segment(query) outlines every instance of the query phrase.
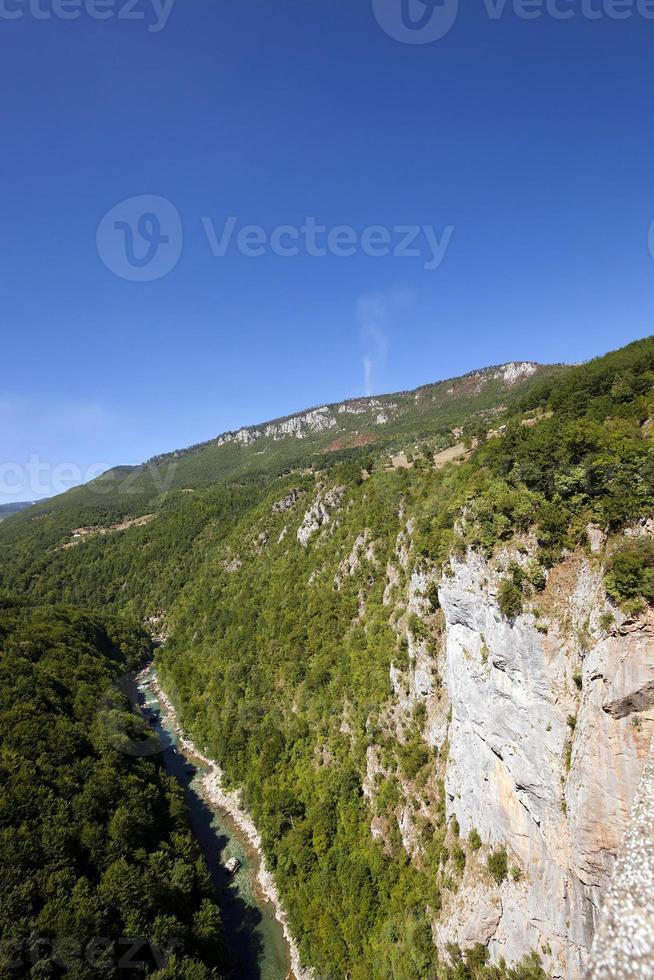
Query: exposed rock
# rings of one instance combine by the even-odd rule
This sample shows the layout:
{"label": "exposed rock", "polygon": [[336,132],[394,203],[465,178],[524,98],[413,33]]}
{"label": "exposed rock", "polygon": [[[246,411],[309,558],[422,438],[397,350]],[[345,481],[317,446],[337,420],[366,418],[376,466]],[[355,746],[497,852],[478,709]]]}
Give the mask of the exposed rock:
{"label": "exposed rock", "polygon": [[160,610],[154,614],[144,619],[143,624],[146,631],[150,636],[153,643],[156,647],[162,647],[168,642],[169,636],[169,632],[166,626],[166,614],[164,610]]}
{"label": "exposed rock", "polygon": [[288,436],[292,436],[302,440],[312,433],[325,431],[334,428],[337,423],[329,408],[323,407],[304,414],[290,418],[281,422],[268,425],[264,431],[265,436],[277,441]]}
{"label": "exposed rock", "polygon": [[[566,799],[572,848],[572,865],[582,886],[585,900],[583,907],[584,955],[590,945],[597,923],[598,912],[623,840],[630,810],[654,733],[654,709],[646,708],[637,715],[638,724],[623,714],[625,706],[634,701],[647,676],[652,677],[652,641],[648,635],[640,631],[625,636],[613,635],[600,640],[586,656],[583,666],[583,697],[577,720],[571,770],[566,791]],[[610,705],[614,708],[611,714],[604,709]]]}
{"label": "exposed rock", "polygon": [[511,362],[501,367],[493,376],[495,380],[501,380],[509,386],[513,385],[523,378],[529,377],[536,373],[538,369],[538,365],[532,362]]}
{"label": "exposed rock", "polygon": [[606,544],[607,537],[605,532],[597,525],[589,524],[586,529],[591,551],[593,553],[600,553]]}
{"label": "exposed rock", "polygon": [[292,489],[287,496],[273,504],[272,509],[272,513],[281,513],[289,510],[293,508],[302,495],[301,491],[297,489]]}
{"label": "exposed rock", "polygon": [[267,438],[276,441],[289,437],[304,439],[310,434],[323,432],[336,427],[337,421],[329,408],[325,406],[302,414],[268,424],[263,428],[252,427],[221,435],[215,442],[218,447],[231,443],[235,443],[245,446],[249,446],[262,439]]}
{"label": "exposed rock", "polygon": [[312,586],[317,582],[324,571],[324,564],[321,565],[313,569],[309,577],[308,582],[308,586]]}
{"label": "exposed rock", "polygon": [[387,818],[378,815],[372,818],[371,825],[371,832],[373,839],[383,844],[385,852],[387,856],[392,856],[392,849],[389,844],[390,832],[390,827]]}
{"label": "exposed rock", "polygon": [[[486,844],[510,846],[526,874],[520,888],[506,888],[498,926],[489,944],[493,957],[516,961],[534,948],[550,947],[552,976],[575,980],[583,975],[600,903],[625,831],[627,817],[654,729],[654,712],[641,714],[638,728],[629,719],[615,720],[603,706],[635,697],[648,673],[652,659],[651,640],[645,632],[607,638],[597,625],[606,608],[601,571],[575,557],[553,575],[542,603],[549,608],[547,636],[537,630],[532,614],[520,615],[512,625],[502,618],[497,605],[498,575],[487,561],[474,554],[452,565],[452,577],[444,577],[439,595],[446,622],[446,685],[452,705],[446,785],[448,813],[456,813],[463,835],[475,827]],[[590,647],[581,658],[576,633],[583,628],[590,636]],[[477,915],[474,893],[470,893],[471,915]],[[573,736],[568,719],[576,719]],[[581,676],[581,695],[574,676]]]}
{"label": "exposed rock", "polygon": [[[366,414],[375,409],[380,407],[381,403],[378,399],[372,398],[367,399],[359,399],[341,404],[338,408],[338,414],[361,415]],[[397,408],[397,404],[391,403],[386,406],[387,409],[393,409]]]}
{"label": "exposed rock", "polygon": [[588,980],[640,980],[654,976],[654,849],[651,844],[654,837],[654,749],[653,745],[633,808],[621,857],[614,874],[601,916],[601,921],[594,940]]}
{"label": "exposed rock", "polygon": [[427,597],[427,592],[431,584],[434,584],[434,574],[426,571],[427,570],[415,568],[410,577],[409,583],[407,605],[407,611],[419,617],[426,617],[431,610],[430,603]]}
{"label": "exposed rock", "polygon": [[654,518],[645,519],[645,518],[625,530],[625,537],[634,538],[650,537],[654,536]]}
{"label": "exposed rock", "polygon": [[395,469],[411,469],[414,465],[409,460],[405,452],[401,452],[391,457],[391,466]]}
{"label": "exposed rock", "polygon": [[319,494],[317,498],[307,511],[297,532],[297,540],[303,547],[307,547],[309,540],[313,534],[317,533],[322,527],[330,522],[332,512],[340,506],[341,500],[346,488],[341,486]]}
{"label": "exposed rock", "polygon": [[386,576],[386,584],[383,596],[383,604],[386,606],[390,605],[392,601],[392,591],[399,585],[400,579],[400,575],[396,566],[391,562],[387,563]]}
{"label": "exposed rock", "polygon": [[617,658],[610,681],[605,686],[606,700],[602,707],[604,712],[616,719],[624,718],[637,712],[643,712],[654,706],[654,644],[648,630],[643,629],[641,637],[633,636],[632,642],[628,644],[609,641],[622,649],[615,651]]}
{"label": "exposed rock", "polygon": [[371,745],[367,748],[366,757],[366,773],[362,783],[362,790],[364,797],[371,801],[374,798],[377,780],[381,776],[385,775],[385,771],[381,763],[381,751],[379,746],[375,745]]}
{"label": "exposed rock", "polygon": [[357,573],[363,560],[374,563],[375,561],[374,543],[370,541],[371,535],[370,530],[366,528],[356,539],[350,553],[340,564],[334,582],[336,588],[340,589],[345,578],[352,577]]}
{"label": "exposed rock", "polygon": [[[418,705],[424,706],[425,718],[423,736],[425,744],[438,749],[443,743],[447,734],[449,703],[438,688],[437,682],[439,667],[437,658],[431,650],[425,637],[415,637],[409,627],[407,618],[403,615],[394,625],[405,642],[408,656],[408,670],[399,670],[396,665],[391,665],[390,678],[394,694],[393,714],[396,737],[401,741]],[[430,606],[424,592],[434,581],[434,574],[415,568],[409,579],[404,607],[406,613],[424,617],[428,614]]]}
{"label": "exposed rock", "polygon": [[503,911],[500,889],[496,886],[488,885],[466,874],[467,881],[455,895],[445,901],[441,918],[434,926],[434,941],[438,948],[445,950],[448,944],[453,943],[459,946],[464,951],[479,943],[488,945],[497,932]]}

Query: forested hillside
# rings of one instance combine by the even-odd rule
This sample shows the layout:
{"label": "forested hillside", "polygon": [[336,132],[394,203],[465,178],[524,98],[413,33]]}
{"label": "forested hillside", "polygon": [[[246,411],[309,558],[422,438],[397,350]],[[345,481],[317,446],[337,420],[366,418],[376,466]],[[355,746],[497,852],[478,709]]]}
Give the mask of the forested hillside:
{"label": "forested hillside", "polygon": [[150,641],[141,631],[99,616],[63,608],[35,608],[5,598],[0,600],[0,840],[0,962],[3,976],[50,978],[65,974],[81,978],[141,976],[195,980],[221,976],[224,956],[220,915],[200,853],[187,824],[181,793],[154,759],[124,750],[151,737],[149,729],[134,716],[115,682],[150,654]]}
{"label": "forested hillside", "polygon": [[33,502],[15,502],[17,503],[0,504],[0,521],[7,519],[7,518],[26,510],[33,506]]}
{"label": "forested hillside", "polygon": [[[654,599],[654,338],[576,368],[491,370],[404,395],[310,413],[284,430],[285,420],[154,461],[143,469],[117,472],[0,526],[0,580],[4,588],[42,606],[58,603],[105,611],[156,636],[158,674],[194,741],[218,761],[254,816],[302,954],[319,978],[530,978],[580,976],[631,793],[654,723],[652,704],[613,718],[601,705],[633,692],[611,693],[612,667],[592,671],[593,657],[647,657]],[[116,669],[109,653],[73,646],[70,653],[26,654],[20,631],[39,629],[10,609],[2,655],[9,684],[52,685],[54,703],[28,700],[33,725],[44,710],[86,726],[82,752],[71,749],[67,770],[108,765],[136,786],[133,812],[110,817],[108,825],[70,832],[98,843],[96,865],[67,868],[67,889],[88,889],[96,917],[109,916],[115,929],[129,928],[130,907],[112,897],[132,861],[145,870],[170,838],[195,868],[191,843],[142,803],[164,793],[176,820],[175,795],[150,763],[122,758],[91,738],[90,710],[73,689],[82,680],[98,691]],[[587,746],[604,738],[632,767],[605,791],[624,801],[597,869],[575,863],[604,797],[589,799]],[[191,904],[182,915],[174,889],[164,913],[184,922],[188,957],[203,958],[201,916],[211,916],[202,875],[196,871]],[[17,902],[6,915],[25,932],[57,915],[40,880],[24,922]],[[56,775],[29,774],[39,786],[52,779],[49,799],[76,799],[75,777],[63,786]],[[474,748],[485,718],[472,718],[477,696],[494,725]],[[80,613],[61,613],[66,630],[92,627]],[[8,720],[2,736],[10,754],[21,729]],[[128,825],[128,854],[123,854],[110,829]],[[155,938],[165,931],[145,899],[154,916],[139,925]],[[566,882],[566,898],[544,884]],[[466,930],[469,922],[490,924],[486,931]],[[4,866],[22,868],[18,851]],[[542,750],[537,771],[524,773]],[[487,759],[482,773],[468,760]],[[138,888],[152,887],[144,871]]]}

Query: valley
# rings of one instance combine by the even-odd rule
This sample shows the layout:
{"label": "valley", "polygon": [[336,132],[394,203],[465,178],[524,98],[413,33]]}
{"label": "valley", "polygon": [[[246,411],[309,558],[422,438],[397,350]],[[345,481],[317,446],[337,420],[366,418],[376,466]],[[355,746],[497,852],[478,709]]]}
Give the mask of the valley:
{"label": "valley", "polygon": [[[317,979],[580,980],[591,961],[593,941],[654,734],[652,609],[654,605],[654,342],[650,337],[584,365],[544,367],[521,361],[399,394],[351,400],[231,433],[133,468],[117,468],[95,481],[11,518],[0,526],[0,589],[35,610],[52,607],[103,611],[136,630],[154,650],[155,673],[185,736],[222,778],[211,782],[220,808],[235,798],[251,820],[284,915],[298,976],[308,970]],[[266,923],[264,947],[279,951],[279,924],[266,916],[258,892],[253,901]],[[206,793],[210,775],[189,780]],[[248,877],[249,853],[236,845]],[[233,927],[222,909],[226,937]]]}
{"label": "valley", "polygon": [[[183,789],[192,828],[201,847],[220,900],[226,942],[230,952],[229,975],[247,980],[286,980],[297,957],[284,936],[283,913],[279,906],[279,899],[265,869],[265,859],[254,827],[234,796],[227,796],[220,788],[220,774],[215,765],[206,758],[180,730],[171,704],[159,687],[153,670],[149,669],[136,677],[140,704],[148,719],[158,718],[153,730],[161,738],[165,767]],[[237,874],[231,879],[224,865],[234,857],[240,862]],[[297,980],[303,980],[299,969],[292,975]]]}

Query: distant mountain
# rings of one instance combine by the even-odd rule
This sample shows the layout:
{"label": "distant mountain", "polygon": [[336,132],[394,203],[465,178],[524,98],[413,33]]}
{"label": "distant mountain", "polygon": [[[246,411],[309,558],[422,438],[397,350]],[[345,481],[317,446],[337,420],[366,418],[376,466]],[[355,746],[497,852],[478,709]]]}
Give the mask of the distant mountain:
{"label": "distant mountain", "polygon": [[451,433],[451,422],[459,421],[463,407],[468,429],[488,416],[506,411],[504,403],[517,391],[522,393],[536,382],[561,370],[561,365],[547,366],[523,360],[477,370],[460,377],[428,384],[413,390],[382,395],[361,397],[311,408],[305,411],[219,435],[215,439],[153,458],[146,465],[150,467],[200,456],[229,446],[254,447],[259,455],[274,449],[277,444],[304,443],[302,454],[313,444],[324,452],[333,452],[374,443],[380,445],[413,441],[417,438],[441,435],[447,441]]}
{"label": "distant mountain", "polygon": [[142,514],[170,491],[198,489],[221,481],[256,482],[307,468],[318,470],[342,460],[397,454],[417,450],[442,451],[499,425],[522,398],[566,369],[563,365],[542,365],[525,360],[473,371],[461,377],[428,384],[414,390],[352,399],[311,408],[299,413],[220,434],[217,438],[155,457],[138,466],[117,466],[88,484],[38,504],[33,517],[63,511],[85,512],[83,523],[110,523],[121,518]]}
{"label": "distant mountain", "polygon": [[30,508],[35,505],[33,501],[27,502],[16,502],[0,505],[0,521]]}

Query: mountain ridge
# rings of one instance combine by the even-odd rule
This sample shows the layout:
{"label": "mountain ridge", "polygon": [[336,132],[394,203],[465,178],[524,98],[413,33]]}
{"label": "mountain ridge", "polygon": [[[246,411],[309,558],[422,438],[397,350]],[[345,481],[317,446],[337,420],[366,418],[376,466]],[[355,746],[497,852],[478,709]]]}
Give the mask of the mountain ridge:
{"label": "mountain ridge", "polygon": [[[463,438],[473,439],[478,429],[487,428],[519,398],[524,397],[539,383],[570,369],[565,365],[513,360],[503,364],[474,369],[460,376],[424,384],[415,389],[335,401],[220,434],[208,440],[160,454],[138,464],[116,464],[91,482],[74,487],[64,493],[36,503],[30,518],[64,508],[75,507],[84,501],[102,516],[102,501],[121,499],[119,509],[111,514],[109,522],[145,512],[151,501],[169,491],[204,486],[223,480],[253,480],[311,465],[320,467],[325,456],[346,458],[369,451],[397,453],[415,448],[417,440],[429,442],[435,453],[452,447]],[[98,514],[80,522],[92,523]]]}
{"label": "mountain ridge", "polygon": [[[371,412],[379,408],[397,408],[392,403],[394,399],[405,399],[411,396],[417,397],[448,385],[454,385],[473,380],[502,380],[511,387],[522,377],[529,377],[544,372],[564,369],[569,366],[561,363],[549,364],[526,360],[515,360],[500,364],[474,369],[461,375],[422,384],[414,388],[377,394],[356,396],[347,399],[315,405],[281,416],[222,432],[215,436],[192,445],[153,456],[140,465],[146,466],[163,462],[197,452],[214,445],[220,446],[233,441],[240,441],[239,437],[248,444],[266,435],[272,429],[280,428],[287,423],[328,412],[336,412],[340,414],[364,414],[365,410],[359,411],[359,406],[367,406]],[[304,438],[290,430],[289,437]],[[248,440],[246,433],[252,434],[255,438]],[[498,377],[498,372],[504,372],[502,378]],[[387,422],[376,422],[381,426]],[[354,411],[348,412],[350,405]]]}

